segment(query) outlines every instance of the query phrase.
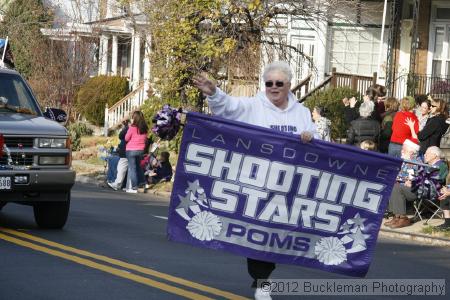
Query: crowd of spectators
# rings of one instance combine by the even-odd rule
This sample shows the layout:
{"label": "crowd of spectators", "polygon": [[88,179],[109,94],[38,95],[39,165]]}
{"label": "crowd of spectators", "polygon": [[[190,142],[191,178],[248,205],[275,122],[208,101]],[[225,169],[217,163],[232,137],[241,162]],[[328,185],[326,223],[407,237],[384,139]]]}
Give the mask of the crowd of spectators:
{"label": "crowd of spectators", "polygon": [[172,167],[169,161],[170,156],[169,152],[163,151],[159,153],[159,157],[157,157],[157,152],[159,148],[159,144],[148,137],[148,127],[141,111],[135,111],[132,115],[131,122],[127,119],[122,122],[122,128],[119,134],[119,144],[108,160],[108,171],[107,182],[108,186],[117,191],[121,189],[128,193],[138,193],[139,190],[144,190],[152,184],[158,183],[162,181],[170,181],[172,177]]}
{"label": "crowd of spectators", "polygon": [[[419,95],[414,98],[409,96],[398,100],[392,97],[386,97],[386,89],[380,85],[373,85],[366,92],[360,104],[355,97],[343,99],[344,111],[344,120],[347,125],[347,134],[346,143],[360,147],[361,149],[381,152],[405,160],[393,189],[389,204],[388,212],[394,216],[384,224],[394,229],[410,226],[415,219],[408,218],[406,214],[407,204],[418,200],[425,195],[418,195],[418,187],[414,187],[415,179],[420,168],[426,168],[428,176],[435,179],[433,187],[437,187],[440,189],[437,194],[427,195],[435,200],[443,211],[445,222],[437,228],[442,229],[450,229],[450,189],[445,186],[448,169],[448,164],[440,148],[441,137],[447,132],[450,122],[447,101],[440,99],[434,99],[426,95]],[[316,107],[311,112],[321,137],[330,132],[330,125],[320,108]],[[425,208],[419,208],[422,212]]]}

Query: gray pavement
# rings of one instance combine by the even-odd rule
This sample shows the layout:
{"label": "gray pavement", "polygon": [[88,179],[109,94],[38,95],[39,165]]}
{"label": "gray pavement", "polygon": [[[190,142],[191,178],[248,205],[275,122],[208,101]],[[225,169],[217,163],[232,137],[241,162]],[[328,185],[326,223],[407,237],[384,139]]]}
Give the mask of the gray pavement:
{"label": "gray pavement", "polygon": [[[183,289],[184,293],[195,292],[213,299],[223,298],[211,294],[204,289],[191,288],[160,277],[155,274],[143,274],[131,269],[129,265],[117,266],[112,259],[144,268],[238,295],[250,298],[253,292],[249,287],[250,281],[246,271],[245,258],[223,252],[193,247],[167,241],[166,234],[168,198],[147,194],[127,194],[88,184],[77,184],[74,188],[69,220],[64,230],[39,230],[33,221],[31,208],[12,204],[5,207],[0,213],[0,226],[14,231],[6,236],[14,237],[18,234],[25,234],[44,239],[40,241],[20,237],[21,242],[16,244],[0,237],[0,299],[97,299],[181,299],[181,296],[146,283],[150,279]],[[372,264],[366,278],[421,278],[450,279],[450,250],[445,247],[430,246],[411,241],[404,241],[381,236],[378,241]],[[279,264],[272,278],[295,279],[328,279],[349,278],[344,276],[296,266]],[[24,241],[75,257],[72,261],[51,252],[28,248]],[[115,274],[100,270],[91,264],[82,264],[82,259],[115,268]],[[47,241],[89,252],[74,252],[69,248],[62,248]],[[303,296],[299,299],[329,299],[329,297]],[[380,299],[379,295],[368,297],[352,297],[352,299]],[[276,296],[272,299],[297,299],[289,296]],[[381,299],[401,299],[395,296],[385,296]],[[425,297],[408,297],[408,299],[422,299]],[[139,275],[140,281],[132,279]],[[90,254],[102,255],[97,257]]]}

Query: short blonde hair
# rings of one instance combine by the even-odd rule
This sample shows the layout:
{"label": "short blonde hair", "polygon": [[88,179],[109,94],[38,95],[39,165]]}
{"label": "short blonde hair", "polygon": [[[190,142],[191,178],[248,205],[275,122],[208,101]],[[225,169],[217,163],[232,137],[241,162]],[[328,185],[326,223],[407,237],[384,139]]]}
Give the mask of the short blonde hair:
{"label": "short blonde hair", "polygon": [[386,99],[385,104],[385,110],[388,111],[398,111],[399,105],[399,104],[398,100],[394,97],[390,97]]}
{"label": "short blonde hair", "polygon": [[403,111],[409,111],[415,106],[411,105],[411,101],[407,98],[405,97],[401,99],[400,104],[400,110]]}

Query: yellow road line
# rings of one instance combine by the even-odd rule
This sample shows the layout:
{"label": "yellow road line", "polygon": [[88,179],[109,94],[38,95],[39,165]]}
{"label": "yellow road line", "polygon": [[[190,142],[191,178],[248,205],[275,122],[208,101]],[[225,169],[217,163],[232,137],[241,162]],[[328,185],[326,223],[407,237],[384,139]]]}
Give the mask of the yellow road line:
{"label": "yellow road line", "polygon": [[0,233],[0,239],[25,247],[65,259],[83,265],[99,270],[146,285],[160,289],[165,291],[171,293],[191,299],[198,299],[209,300],[213,299],[202,295],[175,287],[141,276],[129,273],[124,270],[117,269],[112,267],[94,262],[84,258],[82,258],[38,245],[16,238],[6,235]]}
{"label": "yellow road line", "polygon": [[1,227],[0,226],[0,231],[23,238],[66,251],[92,258],[114,265],[136,271],[182,285],[229,299],[236,300],[243,300],[247,298],[238,295],[201,284],[154,270],[125,262],[105,256],[96,254],[88,251],[82,250],[61,244],[18,231]]}

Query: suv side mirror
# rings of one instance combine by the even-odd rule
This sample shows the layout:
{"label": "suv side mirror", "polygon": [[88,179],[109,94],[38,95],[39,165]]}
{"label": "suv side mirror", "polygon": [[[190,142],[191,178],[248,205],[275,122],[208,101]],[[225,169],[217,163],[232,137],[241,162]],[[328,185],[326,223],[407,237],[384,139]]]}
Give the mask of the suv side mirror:
{"label": "suv side mirror", "polygon": [[65,111],[60,109],[54,108],[49,108],[47,107],[44,113],[43,113],[46,118],[53,120],[59,123],[66,123],[67,119],[67,115]]}

